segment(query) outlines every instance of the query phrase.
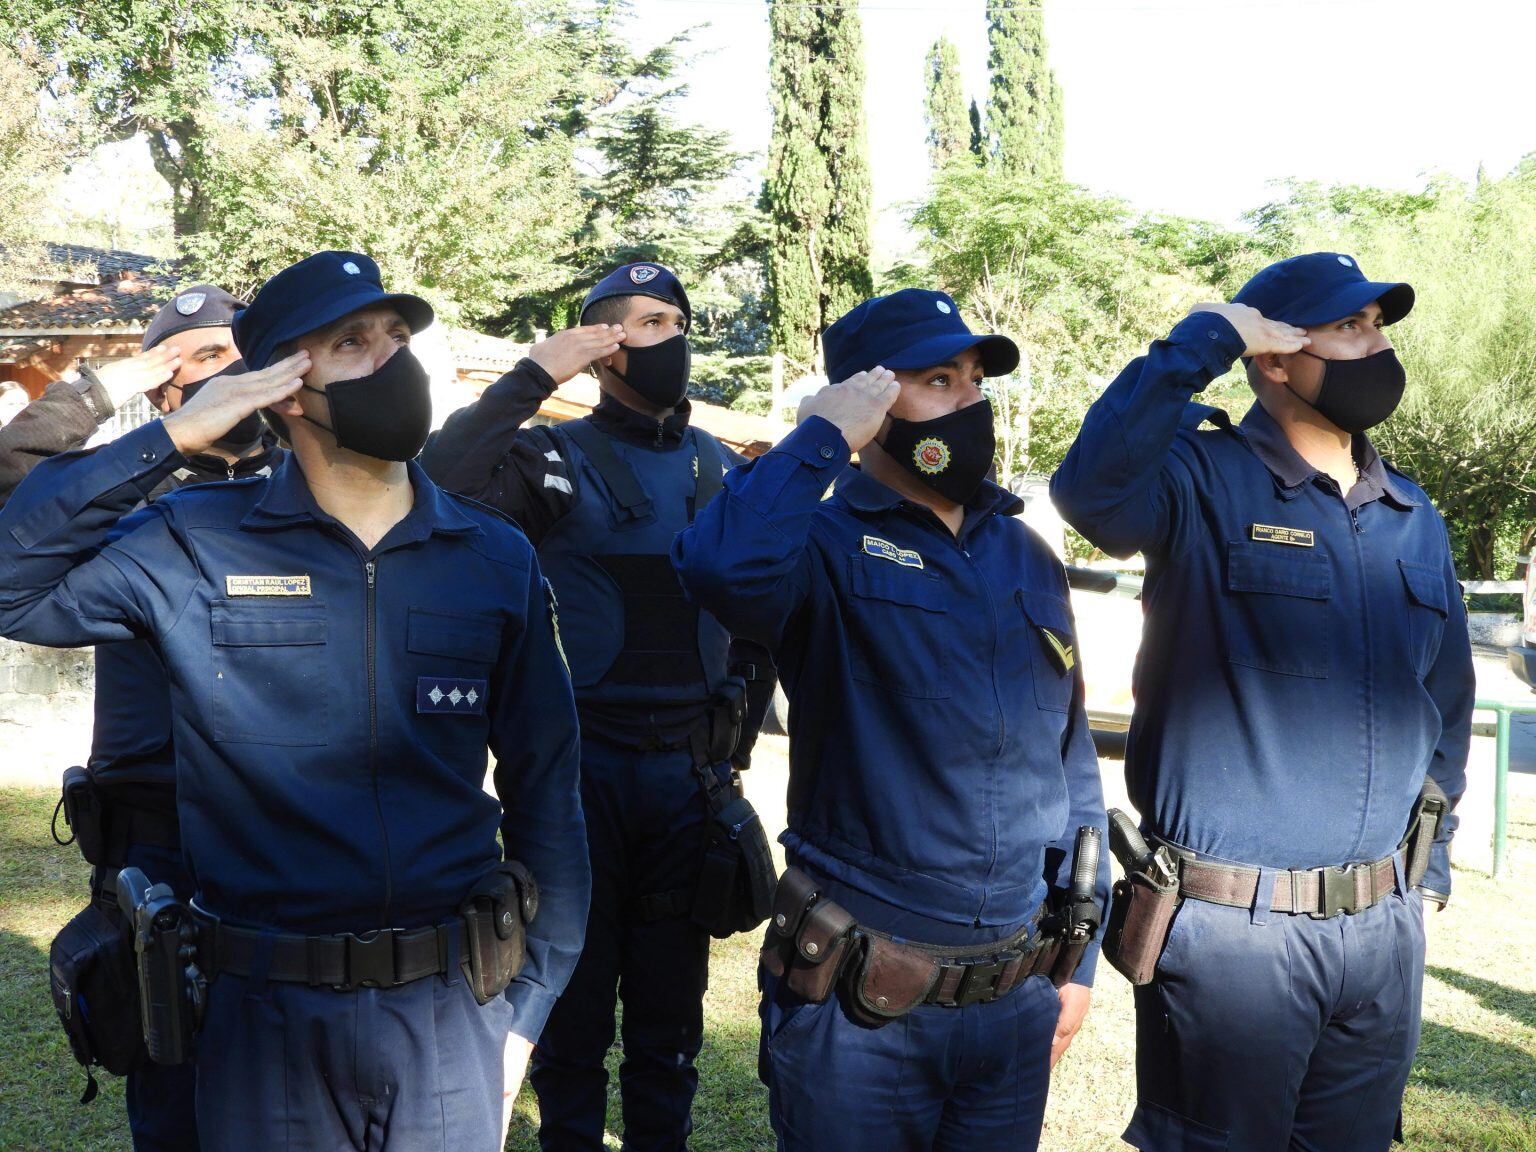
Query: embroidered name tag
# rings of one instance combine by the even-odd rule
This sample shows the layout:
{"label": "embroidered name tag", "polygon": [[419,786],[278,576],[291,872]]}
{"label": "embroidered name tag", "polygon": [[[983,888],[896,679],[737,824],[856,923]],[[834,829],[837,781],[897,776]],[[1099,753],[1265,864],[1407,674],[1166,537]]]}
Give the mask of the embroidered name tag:
{"label": "embroidered name tag", "polygon": [[1251,539],[1257,542],[1268,542],[1309,548],[1314,546],[1314,535],[1312,531],[1280,526],[1253,524],[1251,528]]}
{"label": "embroidered name tag", "polygon": [[1047,649],[1062,674],[1070,673],[1075,665],[1075,648],[1071,642],[1046,626],[1039,626],[1039,630],[1046,643]]}
{"label": "embroidered name tag", "polygon": [[485,715],[488,680],[425,676],[417,678],[416,709],[419,714],[438,714]]}
{"label": "embroidered name tag", "polygon": [[889,560],[904,566],[923,569],[924,563],[920,554],[913,550],[901,549],[889,541],[866,535],[863,539],[863,551],[867,554]]}
{"label": "embroidered name tag", "polygon": [[226,575],[226,595],[230,597],[245,596],[263,597],[276,596],[312,596],[310,575],[288,576],[262,575]]}

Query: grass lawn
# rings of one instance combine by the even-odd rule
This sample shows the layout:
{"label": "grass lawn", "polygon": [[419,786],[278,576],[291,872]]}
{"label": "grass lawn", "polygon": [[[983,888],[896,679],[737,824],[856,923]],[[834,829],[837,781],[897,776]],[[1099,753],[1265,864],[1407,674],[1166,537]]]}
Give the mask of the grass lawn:
{"label": "grass lawn", "polygon": [[[1536,919],[1521,888],[1536,876],[1536,799],[1526,796],[1512,806],[1510,873],[1497,884],[1475,869],[1457,869],[1455,903],[1432,924],[1423,1039],[1405,1105],[1408,1148],[1430,1152],[1536,1152]],[[55,846],[47,833],[55,794],[40,789],[0,788],[0,1151],[129,1150],[120,1080],[103,1076],[101,1097],[87,1107],[76,1103],[85,1083],[52,1013],[46,985],[46,949],[54,931],[79,907],[87,870],[74,849]],[[756,1080],[755,940],[740,937],[716,945],[693,1148],[698,1152],[752,1152],[773,1147],[766,1117],[766,1092]],[[1105,965],[1086,1029],[1058,1068],[1043,1148],[1051,1152],[1106,1152],[1126,1147],[1117,1140],[1133,1102],[1130,987]],[[531,1094],[524,1091],[507,1148],[536,1152],[535,1112]],[[610,1130],[618,1129],[616,1093],[611,1097]]]}

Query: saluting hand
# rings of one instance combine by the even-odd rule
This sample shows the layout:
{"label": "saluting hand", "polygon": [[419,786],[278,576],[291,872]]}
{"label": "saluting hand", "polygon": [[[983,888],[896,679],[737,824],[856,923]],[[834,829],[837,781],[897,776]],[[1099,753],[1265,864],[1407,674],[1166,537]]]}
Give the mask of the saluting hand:
{"label": "saluting hand", "polygon": [[878,366],[870,371],[858,373],[844,381],[824,387],[800,403],[796,423],[802,423],[811,416],[819,416],[838,426],[851,451],[857,452],[872,440],[879,431],[889,410],[900,394],[900,386],[892,372]]}
{"label": "saluting hand", "polygon": [[1241,304],[1217,302],[1196,304],[1189,313],[1210,312],[1223,316],[1234,327],[1245,343],[1244,356],[1250,357],[1268,353],[1279,354],[1295,353],[1310,343],[1305,329],[1265,318],[1257,309]]}
{"label": "saluting hand", "polygon": [[528,355],[559,385],[569,380],[592,363],[617,352],[625,335],[622,325],[597,324],[574,327],[554,334],[531,347]]}
{"label": "saluting hand", "polygon": [[212,380],[176,411],[164,418],[163,425],[179,452],[186,456],[204,452],[245,417],[296,393],[302,385],[302,377],[310,368],[310,355],[303,350],[260,371],[221,377]]}
{"label": "saluting hand", "polygon": [[124,359],[107,363],[94,373],[108,393],[114,408],[120,407],[135,395],[149,391],[170,381],[180,367],[180,352],[169,344],[161,344],[156,347]]}

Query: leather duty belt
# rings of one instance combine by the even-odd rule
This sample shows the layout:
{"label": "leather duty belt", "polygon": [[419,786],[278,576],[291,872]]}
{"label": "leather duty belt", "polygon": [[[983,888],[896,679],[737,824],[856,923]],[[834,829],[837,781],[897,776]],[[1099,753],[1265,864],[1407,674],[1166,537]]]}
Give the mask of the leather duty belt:
{"label": "leather duty belt", "polygon": [[[1375,861],[1334,867],[1261,873],[1272,878],[1269,908],[1274,912],[1327,920],[1342,914],[1352,916],[1381,902],[1397,888],[1397,878],[1392,855]],[[1177,862],[1180,895],[1230,907],[1253,908],[1257,899],[1261,870],[1249,866],[1218,863],[1196,857],[1187,850],[1168,845]]]}

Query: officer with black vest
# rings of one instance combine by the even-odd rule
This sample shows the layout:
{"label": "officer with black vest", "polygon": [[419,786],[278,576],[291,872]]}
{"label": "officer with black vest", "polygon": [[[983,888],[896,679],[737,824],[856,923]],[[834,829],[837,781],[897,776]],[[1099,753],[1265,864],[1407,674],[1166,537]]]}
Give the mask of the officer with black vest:
{"label": "officer with black vest", "polygon": [[[67,773],[64,809],[77,842],[92,868],[92,904],[60,937],[56,949],[69,950],[100,918],[122,927],[112,888],[119,868],[132,865],[189,900],[195,885],[183,861],[177,817],[170,692],[163,663],[152,645],[138,640],[98,645],[95,654],[94,728],[88,765]],[[43,460],[78,449],[133,396],[143,394],[163,413],[172,413],[215,377],[244,371],[230,328],[240,301],[216,285],[195,284],[178,293],[157,312],[143,335],[140,354],[71,374],[52,384],[0,433],[0,505]],[[137,1006],[124,997],[120,1003],[96,1003],[88,1014],[73,1006],[65,1022],[78,1052],[111,1071],[126,1071],[126,1102],[130,1127],[137,1152],[185,1152],[198,1146],[193,1106],[194,1084],[191,1065],[162,1066],[147,1059],[139,1036]],[[285,454],[254,413],[203,453],[195,455],[148,493],[151,500],[186,484],[269,475]],[[77,1001],[100,988],[73,988]],[[103,948],[114,943],[102,933]]]}
{"label": "officer with black vest", "polygon": [[[762,907],[731,924],[730,892],[749,881],[747,864],[715,836],[723,804],[751,813],[732,787],[731,758],[738,742],[742,683],[731,678],[731,637],[717,621],[685,598],[667,556],[674,537],[720,489],[722,472],[740,460],[689,420],[691,306],[675,274],[654,263],[623,266],[592,288],[582,305],[581,324],[540,343],[476,403],[453,415],[422,457],[426,471],[447,488],[476,497],[514,516],[530,536],[561,603],[563,633],[582,726],[582,785],[594,882],[585,948],[575,974],[538,1043],[530,1077],[540,1102],[542,1146],[550,1150],[603,1148],[607,1074],[602,1063],[613,1039],[616,998],[623,995],[623,1061],[620,1072],[626,1150],[684,1149],[691,1130],[710,936],[765,918],[771,871],[764,840],[750,860]],[[524,427],[555,387],[591,365],[604,393],[592,416],[553,426]]]}

